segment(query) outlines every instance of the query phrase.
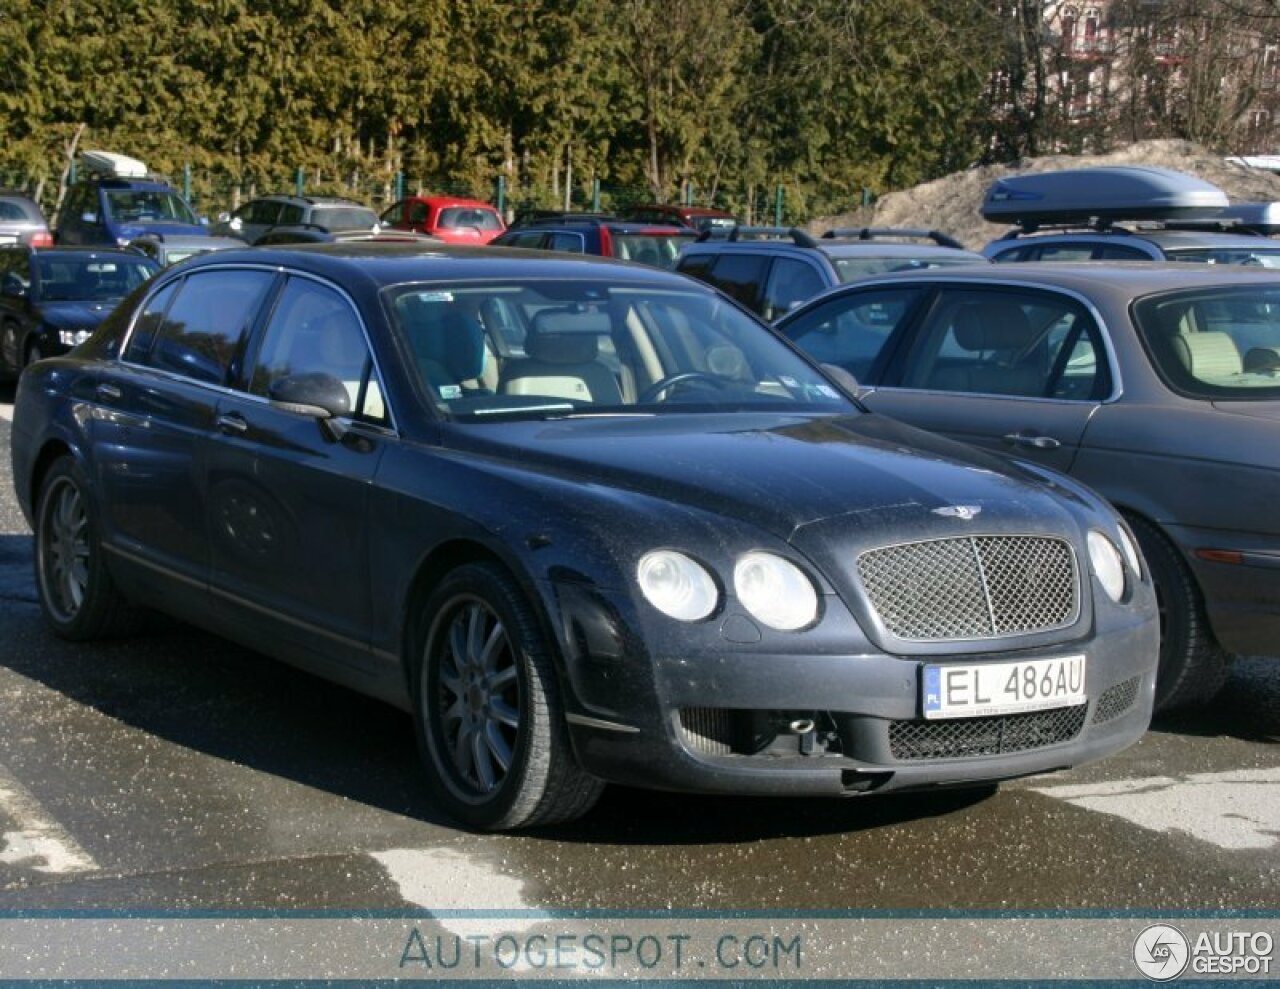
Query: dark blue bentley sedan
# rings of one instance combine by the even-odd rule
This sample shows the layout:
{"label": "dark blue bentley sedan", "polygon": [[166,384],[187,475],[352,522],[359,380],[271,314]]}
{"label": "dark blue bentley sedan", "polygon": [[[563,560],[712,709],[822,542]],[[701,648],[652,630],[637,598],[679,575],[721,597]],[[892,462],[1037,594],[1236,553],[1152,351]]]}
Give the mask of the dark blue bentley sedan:
{"label": "dark blue bentley sedan", "polygon": [[217,252],[165,272],[133,294],[80,348],[29,368],[17,390],[12,452],[18,497],[36,533],[36,576],[43,613],[57,634],[77,641],[126,632],[145,604],[413,711],[429,787],[442,808],[474,828],[507,828],[567,820],[587,811],[607,780],[683,791],[834,796],[991,781],[1072,766],[1127,746],[1145,731],[1151,711],[1158,634],[1150,577],[1121,518],[1088,489],[1042,468],[1017,465],[866,412],[818,367],[714,290],[655,268],[526,252],[354,244]]}

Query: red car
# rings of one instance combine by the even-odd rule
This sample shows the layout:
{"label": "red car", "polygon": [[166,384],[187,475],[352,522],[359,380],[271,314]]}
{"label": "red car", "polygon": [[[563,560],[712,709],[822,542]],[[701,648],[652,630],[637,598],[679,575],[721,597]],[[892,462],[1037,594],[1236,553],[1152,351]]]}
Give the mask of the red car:
{"label": "red car", "polygon": [[477,200],[443,196],[413,196],[398,201],[381,214],[381,223],[396,229],[429,234],[449,243],[477,245],[486,244],[507,229],[498,211],[490,204]]}

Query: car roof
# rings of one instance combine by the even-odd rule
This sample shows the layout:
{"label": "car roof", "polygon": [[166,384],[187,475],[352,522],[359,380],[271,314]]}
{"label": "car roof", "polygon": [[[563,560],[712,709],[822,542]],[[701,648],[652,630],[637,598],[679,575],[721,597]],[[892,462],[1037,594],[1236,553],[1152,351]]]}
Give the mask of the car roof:
{"label": "car roof", "polygon": [[267,194],[256,197],[248,202],[261,201],[274,201],[316,206],[329,206],[333,205],[354,206],[365,208],[371,208],[362,203],[341,197],[311,196],[299,196],[292,194]]}
{"label": "car roof", "polygon": [[496,208],[490,203],[480,200],[462,197],[439,195],[424,195],[420,196],[407,196],[398,202],[406,202],[423,203],[440,208],[458,207],[481,208],[496,212]]}
{"label": "car roof", "polygon": [[961,257],[986,264],[989,260],[977,252],[938,245],[879,240],[860,241],[833,239],[817,239],[812,247],[789,240],[760,238],[734,241],[717,238],[707,238],[685,248],[688,253],[703,253],[738,252],[757,253],[763,251],[799,256],[812,256],[816,251],[833,258],[896,258]]}
{"label": "car roof", "polygon": [[206,253],[185,263],[184,270],[189,272],[201,267],[233,264],[266,265],[287,265],[338,279],[356,274],[377,286],[416,281],[551,278],[569,280],[607,280],[639,284],[660,283],[682,291],[711,289],[667,270],[588,255],[575,255],[515,248],[477,247],[437,244],[356,241],[346,242],[275,245]]}
{"label": "car roof", "polygon": [[892,281],[940,281],[1039,286],[1070,291],[1087,296],[1102,292],[1132,298],[1174,289],[1255,284],[1259,279],[1280,285],[1280,273],[1273,269],[1243,265],[1213,265],[1182,262],[1106,261],[1071,261],[1067,262],[1031,262],[972,267],[962,266],[903,272],[885,273],[842,286],[843,290]]}
{"label": "car roof", "polygon": [[49,247],[34,247],[22,244],[15,245],[3,245],[0,249],[7,250],[19,249],[28,251],[34,255],[89,256],[103,256],[120,257],[136,261],[140,260],[151,261],[137,252],[124,248],[105,246],[69,246],[57,245]]}
{"label": "car roof", "polygon": [[996,252],[1036,243],[1097,242],[1113,242],[1128,239],[1139,239],[1169,249],[1205,247],[1242,248],[1280,247],[1280,242],[1259,235],[1235,234],[1221,231],[1154,228],[1126,228],[1114,227],[1108,230],[1059,230],[1014,237],[999,238],[989,243],[985,249]]}

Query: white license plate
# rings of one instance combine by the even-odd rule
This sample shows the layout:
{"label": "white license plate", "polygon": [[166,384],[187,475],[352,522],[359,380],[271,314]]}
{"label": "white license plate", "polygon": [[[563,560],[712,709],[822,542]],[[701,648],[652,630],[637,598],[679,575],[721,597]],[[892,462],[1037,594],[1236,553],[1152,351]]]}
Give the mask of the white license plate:
{"label": "white license plate", "polygon": [[1057,658],[967,665],[927,665],[922,668],[923,716],[928,719],[994,716],[1080,704],[1086,702],[1085,683],[1086,657],[1082,654]]}

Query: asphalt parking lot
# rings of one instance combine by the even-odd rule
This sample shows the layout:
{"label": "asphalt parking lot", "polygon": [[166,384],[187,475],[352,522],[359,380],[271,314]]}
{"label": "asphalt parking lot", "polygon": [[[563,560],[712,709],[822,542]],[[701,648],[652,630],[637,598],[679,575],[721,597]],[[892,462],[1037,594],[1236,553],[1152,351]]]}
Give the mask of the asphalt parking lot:
{"label": "asphalt parking lot", "polygon": [[31,583],[31,536],[13,498],[7,450],[12,387],[0,387],[0,804],[0,908],[548,908],[741,910],[879,908],[1132,908],[1156,910],[1276,907],[1280,890],[1280,660],[1238,660],[1223,695],[1202,711],[1157,723],[1139,744],[1112,759],[1067,773],[1009,783],[994,795],[962,793],[831,802],[695,798],[613,789],[590,815],[571,826],[517,835],[479,836],[457,829],[430,805],[420,786],[409,720],[396,711],[184,626],[162,623],[136,640],[90,645],[65,644],[45,630]]}

